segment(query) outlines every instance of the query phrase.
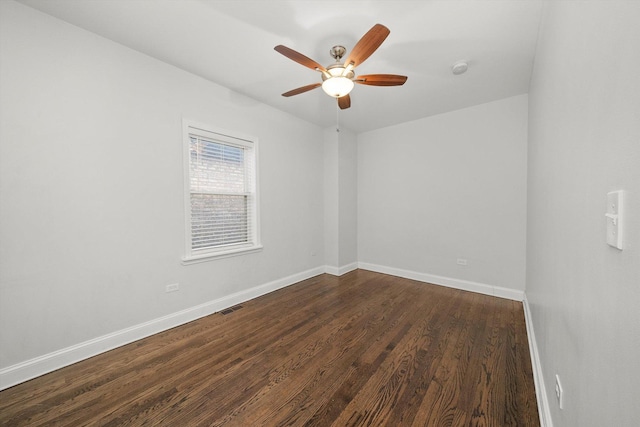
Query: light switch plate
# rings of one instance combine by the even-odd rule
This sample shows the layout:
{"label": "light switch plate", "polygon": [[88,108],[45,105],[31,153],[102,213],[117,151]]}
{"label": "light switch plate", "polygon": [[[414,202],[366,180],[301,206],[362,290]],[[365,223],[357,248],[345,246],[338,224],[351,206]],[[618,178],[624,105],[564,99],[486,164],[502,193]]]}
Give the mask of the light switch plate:
{"label": "light switch plate", "polygon": [[622,239],[623,235],[623,198],[624,192],[621,190],[615,191],[607,193],[607,211],[605,215],[607,223],[607,244],[621,250],[623,249],[623,243]]}

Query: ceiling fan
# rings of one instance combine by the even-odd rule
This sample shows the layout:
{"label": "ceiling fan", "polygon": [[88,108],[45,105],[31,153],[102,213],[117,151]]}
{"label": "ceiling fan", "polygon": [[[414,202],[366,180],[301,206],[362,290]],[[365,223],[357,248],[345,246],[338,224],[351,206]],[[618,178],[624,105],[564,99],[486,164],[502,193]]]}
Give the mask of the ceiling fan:
{"label": "ceiling fan", "polygon": [[340,109],[350,108],[351,102],[349,94],[353,88],[355,83],[376,86],[401,86],[408,80],[406,76],[390,74],[374,74],[355,76],[355,68],[366,60],[370,55],[374,53],[390,33],[389,29],[383,25],[376,24],[358,41],[344,62],[340,62],[347,50],[342,46],[335,46],[329,51],[336,62],[325,68],[317,62],[294,50],[282,45],[278,45],[274,49],[288,58],[309,68],[322,73],[322,82],[308,85],[283,93],[282,96],[288,97],[300,94],[311,90],[320,87],[330,96],[336,98]]}

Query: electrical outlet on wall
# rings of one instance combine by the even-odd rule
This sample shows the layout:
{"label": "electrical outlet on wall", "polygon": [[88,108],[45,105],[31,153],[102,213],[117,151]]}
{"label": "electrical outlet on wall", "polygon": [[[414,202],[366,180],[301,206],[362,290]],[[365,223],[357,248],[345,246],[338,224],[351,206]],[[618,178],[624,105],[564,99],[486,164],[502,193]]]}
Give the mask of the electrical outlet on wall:
{"label": "electrical outlet on wall", "polygon": [[180,287],[179,288],[179,283],[176,283],[172,284],[166,285],[165,290],[166,293],[172,292],[179,291]]}
{"label": "electrical outlet on wall", "polygon": [[466,266],[467,264],[467,259],[462,258],[458,258],[457,260],[457,264],[459,265]]}
{"label": "electrical outlet on wall", "polygon": [[563,410],[563,391],[560,380],[559,375],[556,374],[555,379],[555,391],[559,408]]}

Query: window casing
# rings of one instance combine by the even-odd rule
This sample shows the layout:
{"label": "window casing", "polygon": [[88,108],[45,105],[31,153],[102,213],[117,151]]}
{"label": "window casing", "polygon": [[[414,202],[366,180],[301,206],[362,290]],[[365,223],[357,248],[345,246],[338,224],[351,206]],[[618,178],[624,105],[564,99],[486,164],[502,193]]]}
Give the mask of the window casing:
{"label": "window casing", "polygon": [[260,250],[257,179],[257,139],[223,131],[188,121],[184,121],[185,185],[186,251],[183,263],[199,262],[214,258],[235,255]]}

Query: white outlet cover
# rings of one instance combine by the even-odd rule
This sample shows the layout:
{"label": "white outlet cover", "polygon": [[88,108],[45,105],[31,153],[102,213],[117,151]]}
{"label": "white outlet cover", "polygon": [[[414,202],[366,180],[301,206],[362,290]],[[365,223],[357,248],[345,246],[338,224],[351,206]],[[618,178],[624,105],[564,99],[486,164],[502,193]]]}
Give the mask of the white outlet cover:
{"label": "white outlet cover", "polygon": [[607,207],[605,217],[606,215],[607,226],[607,235],[606,240],[609,245],[621,250],[623,249],[623,198],[624,192],[621,190],[615,191],[607,193]]}
{"label": "white outlet cover", "polygon": [[165,290],[166,293],[172,292],[179,291],[180,287],[179,288],[179,283],[174,283],[176,284],[172,284],[166,285]]}

